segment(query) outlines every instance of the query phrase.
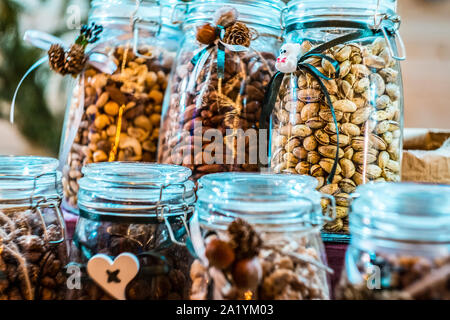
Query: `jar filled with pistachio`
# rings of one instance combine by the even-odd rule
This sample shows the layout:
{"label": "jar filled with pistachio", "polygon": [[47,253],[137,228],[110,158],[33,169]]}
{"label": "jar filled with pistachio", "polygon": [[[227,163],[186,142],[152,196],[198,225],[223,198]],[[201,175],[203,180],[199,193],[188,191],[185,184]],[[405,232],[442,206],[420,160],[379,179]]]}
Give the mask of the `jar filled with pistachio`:
{"label": "jar filled with pistachio", "polygon": [[350,228],[352,235],[351,243],[346,252],[345,267],[335,294],[338,299],[355,300],[365,300],[370,299],[393,300],[401,299],[450,300],[450,186],[403,183],[382,183],[378,184],[368,184],[356,188],[359,196],[351,204]]}
{"label": "jar filled with pistachio", "polygon": [[323,195],[316,191],[317,182],[312,177],[279,175],[275,174],[235,173],[217,173],[204,176],[199,181],[198,199],[191,225],[191,238],[197,257],[190,269],[192,284],[190,299],[207,299],[220,300],[224,299],[255,300],[296,300],[329,299],[330,295],[328,279],[328,274],[333,272],[326,264],[326,258],[320,233],[323,223],[332,217],[322,215],[320,198],[334,199],[329,195]]}
{"label": "jar filled with pistachio", "polygon": [[262,120],[267,122],[271,114],[271,144],[270,157],[272,170],[278,173],[311,175],[316,178],[321,192],[335,196],[337,204],[337,219],[324,227],[326,232],[340,235],[329,235],[334,239],[347,238],[349,196],[357,186],[370,181],[399,181],[402,149],[403,97],[399,60],[404,59],[403,53],[397,53],[396,39],[401,41],[398,35],[399,19],[395,12],[396,1],[335,1],[333,7],[323,10],[326,1],[295,0],[290,2],[283,20],[286,26],[286,43],[282,46],[276,65],[279,72],[273,77],[271,85],[266,95],[266,102]]}
{"label": "jar filled with pistachio", "polygon": [[63,166],[64,208],[73,213],[77,213],[78,180],[82,177],[81,169],[85,164],[108,161],[135,161],[156,162],[156,156],[162,105],[168,78],[181,35],[180,29],[171,25],[170,19],[176,0],[146,1],[117,0],[113,2],[105,0],[96,0],[91,3],[89,24],[81,30],[80,36],[72,47],[68,54],[71,59],[58,66],[58,51],[50,49],[49,56],[51,68],[61,73],[73,73],[74,65],[77,56],[72,53],[78,44],[89,43],[81,63],[81,71],[78,75],[66,116],[60,151],[60,159]]}

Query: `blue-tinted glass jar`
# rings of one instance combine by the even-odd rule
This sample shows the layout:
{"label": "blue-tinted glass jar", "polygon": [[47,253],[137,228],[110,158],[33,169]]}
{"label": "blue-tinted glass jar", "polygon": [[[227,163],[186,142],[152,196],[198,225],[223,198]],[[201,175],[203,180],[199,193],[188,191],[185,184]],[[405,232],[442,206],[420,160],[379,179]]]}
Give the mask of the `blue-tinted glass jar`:
{"label": "blue-tinted glass jar", "polygon": [[357,198],[352,202],[350,219],[351,243],[346,253],[345,268],[336,296],[343,299],[450,299],[449,281],[450,277],[450,186],[411,184],[380,183],[382,184],[368,184],[357,188]]}
{"label": "blue-tinted glass jar", "polygon": [[65,295],[65,280],[63,268],[67,262],[67,249],[65,241],[65,229],[64,222],[60,209],[62,197],[61,173],[57,171],[58,161],[52,158],[17,156],[0,156],[0,300],[44,300],[63,299]]}
{"label": "blue-tinted glass jar", "polygon": [[[292,300],[313,299],[329,299],[329,288],[327,278],[328,267],[320,234],[320,230],[324,222],[331,218],[322,214],[320,201],[323,196],[315,190],[317,183],[313,178],[305,176],[288,176],[268,174],[234,173],[217,173],[202,177],[199,181],[198,199],[191,227],[192,242],[198,257],[191,268],[192,286],[191,299],[288,299]],[[330,205],[331,213],[335,209]]]}
{"label": "blue-tinted glass jar", "polygon": [[276,66],[284,75],[272,113],[271,124],[271,167],[276,173],[297,174],[307,174],[317,178],[320,192],[335,195],[338,203],[336,220],[325,225],[326,237],[332,241],[348,241],[348,198],[357,186],[371,181],[382,182],[399,182],[401,175],[402,135],[403,129],[403,94],[401,70],[399,61],[405,58],[402,47],[399,35],[400,17],[396,14],[397,0],[331,1],[295,0],[289,2],[282,18],[285,28],[285,43],[282,48]]}
{"label": "blue-tinted glass jar", "polygon": [[73,265],[79,266],[82,274],[81,287],[69,290],[68,299],[87,299],[92,300],[118,298],[106,289],[98,285],[97,279],[87,272],[86,267],[91,259],[99,254],[106,255],[113,260],[125,253],[133,255],[139,262],[140,266],[136,275],[124,288],[124,298],[132,300],[165,299],[186,299],[189,291],[189,267],[192,260],[185,243],[188,234],[187,223],[192,213],[192,206],[195,200],[194,183],[188,180],[191,174],[189,168],[167,165],[119,162],[99,164],[90,164],[83,169],[84,176],[80,181],[79,205],[80,215],[71,247],[70,260]]}

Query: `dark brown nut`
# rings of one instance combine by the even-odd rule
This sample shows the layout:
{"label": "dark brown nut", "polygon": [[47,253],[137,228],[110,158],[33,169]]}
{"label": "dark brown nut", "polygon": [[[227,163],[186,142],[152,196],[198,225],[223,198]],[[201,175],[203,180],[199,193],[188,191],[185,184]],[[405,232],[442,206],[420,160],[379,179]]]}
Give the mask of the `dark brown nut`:
{"label": "dark brown nut", "polygon": [[238,261],[236,263],[234,266],[232,274],[233,274],[233,279],[238,287],[243,288],[256,288],[261,280],[262,276],[262,268],[258,258],[249,258]]}
{"label": "dark brown nut", "polygon": [[225,269],[229,267],[234,261],[235,257],[234,251],[228,243],[217,238],[215,238],[210,240],[207,244],[205,254],[210,264],[211,265],[220,269]]}

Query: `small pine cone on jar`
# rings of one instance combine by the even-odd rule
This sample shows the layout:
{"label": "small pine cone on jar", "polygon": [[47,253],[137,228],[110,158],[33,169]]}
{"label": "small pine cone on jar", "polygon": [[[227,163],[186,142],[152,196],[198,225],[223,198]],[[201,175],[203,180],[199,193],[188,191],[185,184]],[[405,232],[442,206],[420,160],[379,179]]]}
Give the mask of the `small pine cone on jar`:
{"label": "small pine cone on jar", "polygon": [[216,40],[218,35],[217,36],[216,28],[210,24],[208,23],[207,23],[197,28],[197,33],[196,38],[199,43],[207,45],[211,44]]}
{"label": "small pine cone on jar", "polygon": [[262,241],[257,232],[253,229],[251,225],[242,219],[238,218],[231,223],[228,228],[228,232],[230,236],[230,243],[235,252],[237,260],[247,258],[251,258],[258,255],[260,248],[262,244]]}
{"label": "small pine cone on jar", "polygon": [[64,68],[66,72],[70,74],[75,75],[79,74],[83,69],[86,61],[86,59],[83,47],[77,44],[75,44],[71,46],[71,47],[65,60]]}
{"label": "small pine cone on jar", "polygon": [[66,71],[64,67],[65,63],[65,53],[64,49],[61,45],[57,44],[52,44],[48,52],[50,68],[56,72],[65,75]]}
{"label": "small pine cone on jar", "polygon": [[250,46],[251,38],[251,34],[250,30],[244,23],[238,22],[236,23],[230,27],[226,28],[225,35],[223,41],[228,44],[233,45],[239,45],[243,46],[248,47]]}

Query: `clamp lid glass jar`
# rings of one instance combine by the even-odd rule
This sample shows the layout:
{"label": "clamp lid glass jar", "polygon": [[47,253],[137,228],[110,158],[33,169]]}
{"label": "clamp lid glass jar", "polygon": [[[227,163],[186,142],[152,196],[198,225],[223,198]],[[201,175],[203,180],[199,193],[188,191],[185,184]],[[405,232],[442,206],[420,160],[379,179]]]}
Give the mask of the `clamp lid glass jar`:
{"label": "clamp lid glass jar", "polygon": [[63,299],[65,290],[65,278],[62,268],[65,264],[67,259],[67,249],[65,243],[65,230],[64,221],[59,208],[62,196],[61,173],[56,170],[58,163],[56,159],[41,157],[7,156],[0,156],[0,300],[44,300]]}
{"label": "clamp lid glass jar", "polygon": [[336,295],[343,299],[450,299],[450,291],[448,285],[450,277],[450,186],[382,183],[384,184],[368,184],[357,188],[357,197],[351,204],[350,228],[352,235],[351,243],[347,251],[345,269]]}
{"label": "clamp lid glass jar", "polygon": [[269,174],[234,173],[217,173],[202,177],[199,181],[198,199],[193,219],[191,223],[192,241],[198,258],[191,267],[192,288],[191,299],[290,299],[294,300],[311,299],[329,299],[329,291],[326,273],[331,271],[326,265],[325,253],[320,235],[320,230],[324,222],[330,219],[322,214],[320,202],[322,197],[334,200],[331,196],[319,194],[315,189],[317,183],[313,178],[305,176],[285,176]]}
{"label": "clamp lid glass jar", "polygon": [[281,33],[279,15],[284,5],[281,1],[203,0],[189,3],[183,23],[185,38],[180,48],[168,91],[169,95],[164,104],[158,158],[159,162],[185,165],[193,170],[193,178],[197,179],[204,174],[225,171],[258,171],[260,165],[267,165],[266,150],[267,135],[262,134],[259,130],[259,121],[265,89],[274,71],[275,54],[280,44],[279,37]]}
{"label": "clamp lid glass jar", "polygon": [[155,162],[163,98],[169,75],[182,34],[180,28],[169,23],[176,0],[151,1],[111,0],[97,0],[92,2],[89,18],[89,24],[94,23],[102,27],[98,41],[87,47],[88,52],[94,51],[115,67],[103,69],[89,60],[88,64],[78,77],[67,112],[60,150],[60,160],[64,166],[63,179],[65,198],[64,208],[76,214],[78,182],[82,175],[81,170],[82,166],[88,163],[110,161],[136,161]]}
{"label": "clamp lid glass jar", "polygon": [[[189,283],[188,275],[191,258],[185,243],[188,236],[187,222],[191,216],[195,195],[193,182],[188,180],[191,174],[189,169],[177,166],[153,164],[120,162],[89,164],[83,170],[84,177],[80,181],[79,203],[80,217],[76,227],[70,258],[71,262],[79,266],[83,275],[81,287],[70,290],[69,299],[120,299],[124,298],[134,300],[161,299],[182,299],[188,297]],[[101,254],[106,255],[113,260],[125,253],[129,256],[134,256],[140,266],[135,277],[123,286],[122,298],[108,287],[102,286],[94,274],[85,267]]]}
{"label": "clamp lid glass jar", "polygon": [[[271,115],[271,168],[277,173],[292,173],[307,174],[317,178],[320,191],[337,196],[337,220],[324,226],[331,240],[348,240],[348,198],[358,185],[371,181],[400,181],[403,119],[403,97],[400,66],[398,60],[404,60],[404,51],[398,31],[400,19],[395,13],[396,1],[334,1],[331,7],[327,1],[298,1],[290,2],[283,16],[286,27],[285,43],[280,51],[276,66],[279,71],[273,79],[272,86],[268,91],[270,97],[265,114]],[[402,52],[397,53],[395,40],[398,40]]]}

